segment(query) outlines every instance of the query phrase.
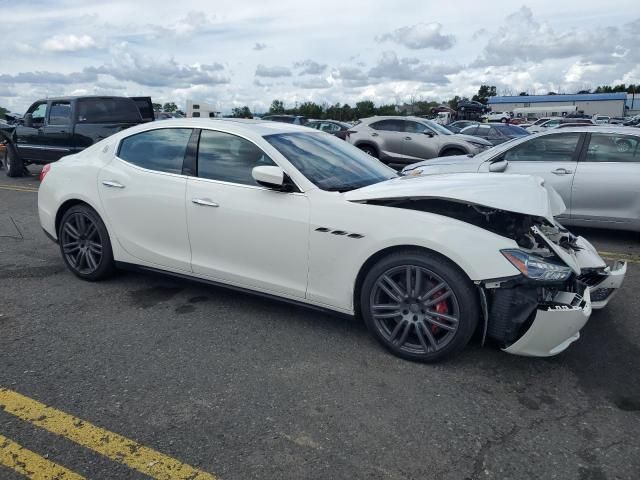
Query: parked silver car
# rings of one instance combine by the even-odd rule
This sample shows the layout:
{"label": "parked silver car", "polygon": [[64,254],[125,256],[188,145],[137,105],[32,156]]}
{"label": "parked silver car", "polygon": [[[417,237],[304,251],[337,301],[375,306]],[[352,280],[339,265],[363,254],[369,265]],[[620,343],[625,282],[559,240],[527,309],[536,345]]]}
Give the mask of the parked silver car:
{"label": "parked silver car", "polygon": [[402,166],[413,163],[419,160],[451,155],[459,155],[476,154],[492,146],[490,142],[480,138],[453,133],[442,126],[432,121],[417,117],[383,116],[364,119],[348,131],[347,140],[367,153],[392,166]]}
{"label": "parked silver car", "polygon": [[512,174],[529,174],[541,177],[561,195],[568,209],[559,219],[567,225],[585,226],[640,231],[640,130],[630,127],[598,126],[582,126],[563,129],[555,129],[507,142],[474,157],[461,156],[436,159],[408,166],[403,170],[403,174],[439,174],[465,172],[504,172]]}

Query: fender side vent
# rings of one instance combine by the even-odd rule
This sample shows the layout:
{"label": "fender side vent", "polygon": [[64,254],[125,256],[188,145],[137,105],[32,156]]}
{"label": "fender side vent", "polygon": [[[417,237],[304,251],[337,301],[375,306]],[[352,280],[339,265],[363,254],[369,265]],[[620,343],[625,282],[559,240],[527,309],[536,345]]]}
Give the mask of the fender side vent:
{"label": "fender side vent", "polygon": [[320,232],[321,232],[325,233],[330,231],[330,229],[328,228],[322,227],[318,227],[320,228],[316,228],[315,231]]}
{"label": "fender side vent", "polygon": [[340,230],[335,230],[331,232],[331,233],[335,235],[340,235],[340,236],[348,234],[347,233],[347,232]]}
{"label": "fender side vent", "polygon": [[363,238],[363,235],[355,233],[352,233],[347,236],[350,238],[358,239]]}

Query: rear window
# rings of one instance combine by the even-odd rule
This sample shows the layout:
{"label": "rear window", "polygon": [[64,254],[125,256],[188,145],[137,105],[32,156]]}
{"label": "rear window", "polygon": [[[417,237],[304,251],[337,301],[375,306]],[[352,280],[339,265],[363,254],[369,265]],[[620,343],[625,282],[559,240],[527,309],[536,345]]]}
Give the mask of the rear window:
{"label": "rear window", "polygon": [[138,123],[142,121],[141,115],[135,102],[128,98],[90,98],[78,100],[77,109],[77,119],[78,123]]}

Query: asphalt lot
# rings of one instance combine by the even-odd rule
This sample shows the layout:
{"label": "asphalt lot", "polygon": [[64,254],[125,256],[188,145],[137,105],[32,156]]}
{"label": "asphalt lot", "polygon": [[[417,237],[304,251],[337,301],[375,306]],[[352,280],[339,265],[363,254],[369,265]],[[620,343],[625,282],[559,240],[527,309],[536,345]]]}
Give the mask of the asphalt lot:
{"label": "asphalt lot", "polygon": [[[510,356],[493,347],[480,347],[477,340],[457,359],[433,366],[412,363],[392,357],[375,344],[361,323],[248,295],[156,275],[124,273],[108,281],[90,285],[65,270],[57,247],[44,236],[37,220],[37,177],[10,179],[0,172],[0,386],[59,409],[224,479],[380,478],[399,479],[570,479],[591,480],[640,478],[640,285],[640,236],[632,233],[579,230],[605,254],[625,254],[632,261],[624,287],[608,309],[594,314],[579,340],[566,352],[549,360]],[[26,422],[0,409],[0,435],[91,479],[142,478],[146,476],[62,437]],[[0,465],[0,479],[24,478]]]}

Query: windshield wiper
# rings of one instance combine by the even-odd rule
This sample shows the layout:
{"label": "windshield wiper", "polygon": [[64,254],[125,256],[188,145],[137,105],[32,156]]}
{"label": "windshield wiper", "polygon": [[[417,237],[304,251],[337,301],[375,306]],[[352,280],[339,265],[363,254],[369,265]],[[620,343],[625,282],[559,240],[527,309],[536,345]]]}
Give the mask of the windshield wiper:
{"label": "windshield wiper", "polygon": [[340,185],[331,187],[325,189],[326,191],[335,192],[335,191],[340,192],[344,192],[360,188],[365,185],[347,184],[342,184],[344,185]]}

